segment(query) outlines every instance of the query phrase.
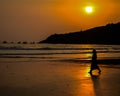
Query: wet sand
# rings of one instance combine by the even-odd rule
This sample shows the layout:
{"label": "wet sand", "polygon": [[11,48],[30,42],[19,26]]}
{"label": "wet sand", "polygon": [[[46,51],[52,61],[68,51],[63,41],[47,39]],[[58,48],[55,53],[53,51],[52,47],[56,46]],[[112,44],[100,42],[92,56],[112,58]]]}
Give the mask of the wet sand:
{"label": "wet sand", "polygon": [[89,63],[84,64],[78,63],[80,62],[74,63],[75,62],[70,63],[66,62],[53,62],[41,61],[39,62],[14,62],[10,63],[0,62],[0,96],[120,96],[120,66],[119,64],[115,65],[111,65],[107,64],[108,65],[101,64],[100,67],[102,71],[100,75],[95,72],[92,76],[88,73],[89,69]]}

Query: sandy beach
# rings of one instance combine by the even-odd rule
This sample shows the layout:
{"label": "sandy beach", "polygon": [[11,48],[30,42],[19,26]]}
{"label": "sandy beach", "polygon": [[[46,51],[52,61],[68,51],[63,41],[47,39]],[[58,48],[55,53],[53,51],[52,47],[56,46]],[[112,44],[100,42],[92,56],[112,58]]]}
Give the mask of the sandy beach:
{"label": "sandy beach", "polygon": [[0,62],[0,96],[120,96],[120,66],[119,64],[115,65],[104,64],[100,64],[100,69],[101,67],[102,72],[100,75],[95,72],[92,76],[88,73],[90,64],[88,63],[84,64],[83,62],[82,64],[78,62],[77,63],[71,62],[55,62],[51,61],[29,62],[19,62],[15,61],[17,62]]}

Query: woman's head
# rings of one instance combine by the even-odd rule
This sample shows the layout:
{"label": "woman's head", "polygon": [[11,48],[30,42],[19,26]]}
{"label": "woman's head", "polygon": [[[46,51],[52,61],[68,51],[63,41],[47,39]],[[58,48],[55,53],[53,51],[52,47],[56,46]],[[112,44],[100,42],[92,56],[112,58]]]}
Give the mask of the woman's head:
{"label": "woman's head", "polygon": [[96,51],[97,50],[93,49],[93,53],[96,53]]}

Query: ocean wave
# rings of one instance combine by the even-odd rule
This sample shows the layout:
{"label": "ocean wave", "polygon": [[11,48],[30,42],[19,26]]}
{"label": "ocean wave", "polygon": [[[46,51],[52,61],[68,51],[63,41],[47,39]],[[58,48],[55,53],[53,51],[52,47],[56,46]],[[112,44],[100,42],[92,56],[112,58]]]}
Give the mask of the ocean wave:
{"label": "ocean wave", "polygon": [[[5,53],[0,53],[0,56],[5,55],[48,55],[61,54],[91,54],[93,52],[88,51],[86,52],[82,51],[84,52],[80,51],[82,52],[47,52],[43,53],[45,52],[38,53],[34,52],[36,53],[31,52],[33,53],[28,52],[24,53],[25,52],[15,53],[9,53],[3,52]],[[120,53],[120,51],[97,51],[97,53]]]}
{"label": "ocean wave", "polygon": [[[74,48],[68,47],[68,48],[66,47],[62,48],[64,47],[57,48],[51,47],[47,47],[33,48],[28,48],[30,47],[27,48],[19,46],[10,46],[8,47],[4,46],[0,46],[0,50],[92,50],[93,48]],[[109,50],[109,48],[95,48],[97,50]],[[115,50],[120,50],[120,48],[112,48]]]}

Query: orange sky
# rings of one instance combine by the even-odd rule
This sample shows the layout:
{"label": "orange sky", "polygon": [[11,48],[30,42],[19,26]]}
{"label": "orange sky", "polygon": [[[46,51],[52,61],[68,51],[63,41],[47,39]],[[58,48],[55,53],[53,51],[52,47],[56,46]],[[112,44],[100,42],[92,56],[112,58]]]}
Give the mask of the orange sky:
{"label": "orange sky", "polygon": [[[99,0],[0,0],[0,13],[1,11],[0,20],[0,39],[1,41],[5,40],[12,41],[26,41],[38,41],[44,39],[48,36],[55,33],[65,33],[83,30],[97,26],[104,25],[108,23],[115,23],[120,21],[120,11],[119,13],[120,7],[120,0],[103,0],[105,1]],[[88,14],[84,11],[85,6],[89,6],[89,5],[94,7],[93,13],[89,14]]]}

